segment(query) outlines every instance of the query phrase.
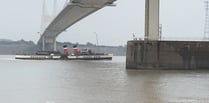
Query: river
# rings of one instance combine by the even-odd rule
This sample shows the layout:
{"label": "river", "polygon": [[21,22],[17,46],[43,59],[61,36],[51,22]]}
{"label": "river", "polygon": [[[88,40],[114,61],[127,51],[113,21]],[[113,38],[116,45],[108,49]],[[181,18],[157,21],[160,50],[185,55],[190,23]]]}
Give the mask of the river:
{"label": "river", "polygon": [[205,71],[173,70],[125,70],[125,57],[114,56],[112,61],[76,61],[54,60],[45,60],[41,61],[35,60],[15,60],[13,56],[9,55],[0,55],[0,103],[209,103],[209,71]]}

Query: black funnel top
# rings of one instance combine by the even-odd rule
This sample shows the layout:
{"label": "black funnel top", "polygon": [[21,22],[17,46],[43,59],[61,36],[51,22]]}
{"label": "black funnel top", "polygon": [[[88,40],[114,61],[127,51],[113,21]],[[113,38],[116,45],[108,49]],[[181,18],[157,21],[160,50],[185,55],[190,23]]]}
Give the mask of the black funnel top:
{"label": "black funnel top", "polygon": [[76,48],[77,46],[78,45],[74,45],[73,48]]}
{"label": "black funnel top", "polygon": [[65,45],[62,47],[65,48],[69,46]]}

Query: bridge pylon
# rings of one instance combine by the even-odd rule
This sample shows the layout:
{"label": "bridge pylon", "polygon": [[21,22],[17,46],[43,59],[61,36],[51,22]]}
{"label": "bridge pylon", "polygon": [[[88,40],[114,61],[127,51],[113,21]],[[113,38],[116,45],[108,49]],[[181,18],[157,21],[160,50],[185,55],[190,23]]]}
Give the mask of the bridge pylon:
{"label": "bridge pylon", "polygon": [[[53,19],[53,18],[57,16],[57,0],[53,0],[53,10],[51,16],[49,13],[47,9],[47,0],[43,0],[42,15],[41,27],[40,34],[41,34],[43,33],[46,28],[50,23]],[[51,38],[45,37],[41,35],[40,36],[41,36],[41,40],[42,41],[38,42],[39,48],[40,50],[45,51],[54,51],[58,50],[56,48],[56,37]]]}
{"label": "bridge pylon", "polygon": [[160,4],[160,0],[146,0],[145,5],[145,38],[143,39],[147,40],[158,41],[159,39],[159,15],[160,9],[159,11],[160,6],[159,8]]}

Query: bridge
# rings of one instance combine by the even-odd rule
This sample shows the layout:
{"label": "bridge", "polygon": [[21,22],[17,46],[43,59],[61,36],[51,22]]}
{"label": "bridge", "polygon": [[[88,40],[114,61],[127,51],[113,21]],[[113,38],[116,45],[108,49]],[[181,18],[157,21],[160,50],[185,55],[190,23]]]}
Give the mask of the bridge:
{"label": "bridge", "polygon": [[46,28],[41,35],[40,40],[39,38],[38,44],[42,46],[42,50],[44,51],[45,50],[56,51],[56,39],[58,35],[59,35],[68,28],[77,22],[81,20],[87,16],[106,6],[114,6],[113,3],[117,0],[70,0],[60,13],[58,14]]}
{"label": "bridge", "polygon": [[[209,47],[208,49],[209,42],[195,41],[159,41],[159,16],[160,0],[145,0],[145,36],[144,40],[138,40],[128,41],[127,47],[126,64],[126,69],[157,69],[161,68],[166,69],[195,69],[200,68],[204,69],[209,68],[209,63],[208,65],[209,57]],[[45,50],[45,47],[48,47],[48,44],[53,44],[53,50],[56,51],[56,37],[61,33],[74,24],[80,20],[85,17],[106,6],[113,4],[115,0],[71,0],[59,14],[55,18],[49,25],[45,30],[41,36],[39,43],[42,44],[42,50]]]}

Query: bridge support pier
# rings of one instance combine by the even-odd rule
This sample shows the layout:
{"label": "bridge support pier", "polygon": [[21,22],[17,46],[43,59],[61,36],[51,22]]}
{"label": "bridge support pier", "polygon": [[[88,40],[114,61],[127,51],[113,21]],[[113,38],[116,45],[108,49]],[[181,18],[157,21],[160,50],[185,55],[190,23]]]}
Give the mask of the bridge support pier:
{"label": "bridge support pier", "polygon": [[[154,42],[158,42],[159,38],[159,12],[160,0],[146,0],[145,5],[145,37],[143,43],[142,41],[138,41],[128,42],[127,46],[126,63],[126,68],[137,68],[144,67],[144,65],[149,64],[154,64],[154,66],[157,66],[158,64],[158,56],[157,52],[153,52],[149,53],[148,51],[150,50],[157,51],[158,50],[157,45],[158,44]],[[152,40],[152,44],[150,45],[154,44],[154,47],[151,49],[150,49],[149,44]],[[151,58],[153,59],[150,59]],[[140,65],[141,64],[143,65]]]}
{"label": "bridge support pier", "polygon": [[42,37],[42,43],[41,41],[39,45],[42,47],[40,49],[43,51],[57,51],[57,49],[56,38],[48,38]]}
{"label": "bridge support pier", "polygon": [[208,51],[209,53],[209,47],[208,49],[209,42],[193,41],[158,41],[159,37],[159,0],[146,0],[146,4],[145,29],[145,38],[143,41],[139,40],[128,41],[127,45],[126,64],[126,68],[129,69],[209,69],[209,56]]}
{"label": "bridge support pier", "polygon": [[209,69],[209,56],[208,51],[209,53],[209,47],[208,49],[209,42],[193,41],[146,41],[148,42],[140,41],[129,41],[128,44],[126,60],[126,68],[129,69],[135,69],[144,70],[149,69],[147,70],[154,69],[165,69],[163,70],[181,69],[185,70],[192,69]]}

